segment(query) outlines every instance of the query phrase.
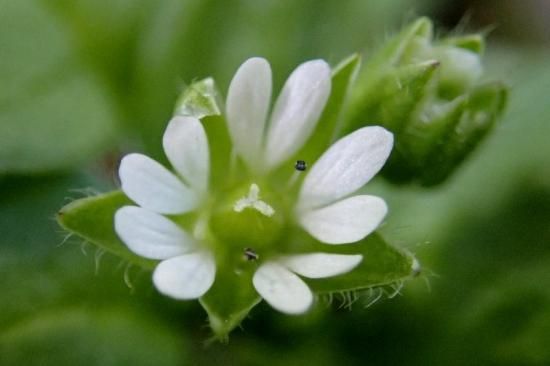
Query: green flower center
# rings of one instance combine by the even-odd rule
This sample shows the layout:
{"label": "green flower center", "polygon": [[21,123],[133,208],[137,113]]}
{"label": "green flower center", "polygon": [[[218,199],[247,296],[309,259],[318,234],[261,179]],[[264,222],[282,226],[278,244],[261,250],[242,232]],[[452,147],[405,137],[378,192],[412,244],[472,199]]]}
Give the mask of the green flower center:
{"label": "green flower center", "polygon": [[285,222],[284,210],[276,196],[268,190],[263,190],[255,183],[243,185],[225,194],[223,201],[218,203],[213,209],[210,219],[210,230],[221,246],[247,259],[255,259],[253,253],[260,257],[263,253],[268,252],[273,245],[281,236]]}

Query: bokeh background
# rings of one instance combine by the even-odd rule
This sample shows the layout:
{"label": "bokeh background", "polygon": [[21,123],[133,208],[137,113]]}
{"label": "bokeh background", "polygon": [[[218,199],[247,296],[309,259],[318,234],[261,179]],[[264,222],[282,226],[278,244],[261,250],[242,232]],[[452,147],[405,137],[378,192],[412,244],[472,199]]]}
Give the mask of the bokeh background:
{"label": "bokeh background", "polygon": [[[550,365],[550,3],[546,0],[443,1],[369,0],[333,1],[329,0],[0,0],[0,365]],[[362,295],[349,310],[337,299],[298,319],[278,314],[262,303],[225,344],[204,342],[210,337],[205,314],[197,302],[178,302],[159,296],[151,286],[149,276],[75,237],[66,239],[53,219],[57,210],[70,200],[117,187],[115,168],[120,155],[132,149],[160,155],[160,138],[178,93],[191,81],[212,74],[224,92],[234,71],[243,60],[254,55],[266,56],[273,65],[276,90],[295,66],[306,59],[321,57],[333,64],[357,50],[366,56],[415,15],[432,16],[441,35],[453,30],[489,31],[485,68],[487,78],[504,80],[512,88],[508,110],[489,138],[447,182],[437,188],[397,187],[380,180],[372,187],[386,198],[391,210],[382,231],[391,241],[415,253],[423,264],[423,273],[396,294],[387,293],[369,307],[372,296]]]}

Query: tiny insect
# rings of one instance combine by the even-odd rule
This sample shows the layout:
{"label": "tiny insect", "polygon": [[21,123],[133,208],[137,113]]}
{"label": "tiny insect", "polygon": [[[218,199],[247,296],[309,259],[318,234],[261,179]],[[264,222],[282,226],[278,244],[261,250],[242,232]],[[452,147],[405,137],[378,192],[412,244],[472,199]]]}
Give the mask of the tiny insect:
{"label": "tiny insect", "polygon": [[307,169],[307,165],[305,161],[301,160],[297,160],[295,165],[295,169],[299,171],[305,171]]}
{"label": "tiny insect", "polygon": [[245,248],[244,251],[244,258],[249,261],[255,261],[259,259],[259,256],[253,249],[249,248]]}

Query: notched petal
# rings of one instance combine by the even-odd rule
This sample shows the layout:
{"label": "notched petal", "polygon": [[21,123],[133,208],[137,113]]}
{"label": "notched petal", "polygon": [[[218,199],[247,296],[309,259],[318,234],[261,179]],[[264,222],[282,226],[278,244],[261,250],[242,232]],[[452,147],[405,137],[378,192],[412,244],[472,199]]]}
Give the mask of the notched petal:
{"label": "notched petal", "polygon": [[331,277],[346,273],[350,271],[358,265],[362,261],[363,256],[359,254],[352,255],[340,254],[318,253],[309,253],[305,254],[287,256],[280,259],[280,263],[294,272],[305,277],[314,279]]}
{"label": "notched petal", "polygon": [[229,131],[235,150],[251,168],[258,168],[261,161],[263,138],[271,96],[272,82],[271,69],[269,63],[263,58],[254,57],[247,60],[239,68],[232,80],[228,91],[226,112]]}
{"label": "notched petal", "polygon": [[290,76],[286,82],[280,95],[275,104],[271,118],[267,135],[265,155],[265,159],[268,169],[272,169],[285,160],[291,157],[302,146],[312,133],[319,119],[329,97],[331,88],[331,72],[330,67],[324,60],[313,60],[301,64]]}
{"label": "notched petal", "polygon": [[136,206],[125,206],[116,211],[114,223],[116,233],[132,252],[149,259],[165,259],[184,254],[194,248],[195,244],[192,238],[180,228],[175,223],[161,215]]}
{"label": "notched petal", "polygon": [[187,254],[162,261],[156,268],[153,274],[153,282],[158,291],[166,295],[174,298],[183,300],[199,298],[207,292],[214,282],[216,270],[214,259],[210,253],[204,251]]}
{"label": "notched petal", "polygon": [[206,192],[208,186],[209,166],[209,152],[208,143],[205,131],[200,121],[194,117],[176,116],[169,123],[163,137],[163,148],[171,164],[177,172],[199,196]]}
{"label": "notched petal", "polygon": [[387,206],[383,199],[374,196],[364,195],[358,195],[337,202],[328,206],[302,213],[299,219],[302,226],[307,231],[314,237],[320,241],[329,244],[343,244],[356,242],[362,239],[376,229],[387,213]]}
{"label": "notched petal", "polygon": [[196,207],[197,203],[197,195],[170,171],[157,162],[146,156],[141,154],[134,153],[125,156],[120,163],[119,174],[121,182],[121,188],[128,197],[141,206],[155,212],[165,214],[180,214],[190,211]]}
{"label": "notched petal", "polygon": [[298,207],[304,210],[329,204],[356,191],[368,182],[382,167],[388,158],[393,146],[393,134],[384,128],[376,126],[362,128],[342,138],[332,145],[315,163],[305,178],[299,196]]}
{"label": "notched petal", "polygon": [[284,313],[291,314],[300,314],[306,312],[310,307],[313,301],[313,296],[311,291],[303,280],[283,266],[274,262],[267,262],[260,266],[253,276],[253,285],[258,292],[273,308]]}

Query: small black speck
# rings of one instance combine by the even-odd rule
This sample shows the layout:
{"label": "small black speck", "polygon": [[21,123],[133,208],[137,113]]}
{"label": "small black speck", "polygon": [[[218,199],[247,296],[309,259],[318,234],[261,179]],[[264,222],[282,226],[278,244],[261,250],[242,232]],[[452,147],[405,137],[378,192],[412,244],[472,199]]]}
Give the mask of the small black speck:
{"label": "small black speck", "polygon": [[295,165],[295,169],[299,171],[305,171],[307,169],[307,165],[305,161],[301,160],[297,160]]}
{"label": "small black speck", "polygon": [[245,248],[244,251],[244,258],[249,261],[255,261],[259,259],[259,256],[253,249],[249,248]]}

